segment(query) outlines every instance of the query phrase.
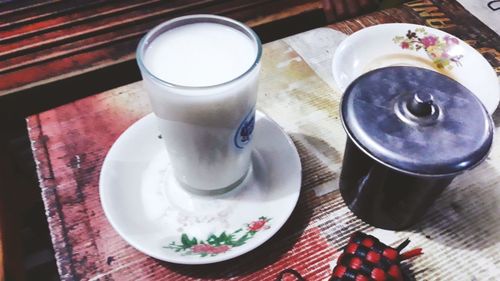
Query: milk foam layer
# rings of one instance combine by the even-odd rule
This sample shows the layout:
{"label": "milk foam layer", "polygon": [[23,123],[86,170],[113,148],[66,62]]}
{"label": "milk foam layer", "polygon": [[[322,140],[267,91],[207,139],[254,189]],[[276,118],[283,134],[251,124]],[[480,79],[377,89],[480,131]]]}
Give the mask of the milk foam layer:
{"label": "milk foam layer", "polygon": [[209,86],[216,85],[235,79],[250,69],[256,58],[257,52],[255,45],[244,33],[224,25],[213,23],[193,23],[172,29],[156,37],[147,49],[144,60],[147,67],[151,73],[162,80],[173,84],[185,86]]}

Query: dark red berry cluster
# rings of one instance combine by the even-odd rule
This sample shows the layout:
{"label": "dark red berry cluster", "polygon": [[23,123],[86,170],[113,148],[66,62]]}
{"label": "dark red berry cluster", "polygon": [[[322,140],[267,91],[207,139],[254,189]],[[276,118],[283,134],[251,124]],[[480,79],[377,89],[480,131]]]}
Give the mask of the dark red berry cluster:
{"label": "dark red berry cluster", "polygon": [[338,260],[330,281],[369,281],[373,280],[378,281],[403,281],[403,277],[400,268],[400,256],[399,251],[382,243],[376,238],[370,235],[367,235],[361,232],[356,232],[351,237],[349,242]]}

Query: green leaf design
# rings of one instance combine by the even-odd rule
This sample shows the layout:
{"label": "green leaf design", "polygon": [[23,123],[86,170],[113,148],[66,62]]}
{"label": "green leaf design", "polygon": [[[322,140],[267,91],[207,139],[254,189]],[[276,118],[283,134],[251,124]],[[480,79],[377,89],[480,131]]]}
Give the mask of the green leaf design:
{"label": "green leaf design", "polygon": [[405,40],[405,37],[403,36],[397,36],[393,38],[393,41],[396,43],[403,42],[401,41]]}
{"label": "green leaf design", "polygon": [[[174,241],[163,247],[164,248],[173,250],[175,252],[181,252],[185,255],[200,255],[201,257],[214,256],[227,251],[232,248],[244,245],[247,241],[255,236],[258,232],[268,228],[268,226],[264,227],[265,224],[271,220],[269,218],[262,216],[258,218],[258,220],[245,225],[247,228],[240,228],[229,234],[224,231],[218,235],[211,233],[206,240],[200,240],[198,241],[196,237],[191,238],[185,233],[182,234],[180,240],[180,244],[178,244]],[[251,229],[250,226],[255,224],[259,222],[259,228]],[[248,230],[243,233],[244,229]]]}
{"label": "green leaf design", "polygon": [[225,244],[228,237],[225,232],[222,232],[220,236],[219,236],[217,240],[218,244],[218,245],[223,244]]}
{"label": "green leaf design", "polygon": [[181,235],[181,241],[183,248],[187,249],[193,246],[198,244],[196,238],[190,239],[189,238],[186,233],[185,235],[185,233]]}
{"label": "green leaf design", "polygon": [[237,240],[238,241],[233,242],[233,246],[236,247],[243,245],[250,239],[254,236],[256,232],[254,231],[248,231],[248,232]]}
{"label": "green leaf design", "polygon": [[185,245],[183,246],[189,247],[190,245],[190,241],[187,235],[188,234],[182,234],[181,237],[181,241],[182,245]]}
{"label": "green leaf design", "polygon": [[207,239],[207,243],[211,245],[216,245],[217,241],[217,237],[213,234],[211,234]]}

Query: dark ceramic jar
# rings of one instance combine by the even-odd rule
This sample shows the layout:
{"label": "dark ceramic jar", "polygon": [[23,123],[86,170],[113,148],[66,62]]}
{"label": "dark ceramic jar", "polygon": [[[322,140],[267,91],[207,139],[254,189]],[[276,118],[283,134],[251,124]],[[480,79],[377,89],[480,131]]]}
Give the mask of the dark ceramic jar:
{"label": "dark ceramic jar", "polygon": [[341,107],[341,119],[348,135],[340,180],[340,192],[346,204],[361,219],[375,226],[388,229],[404,229],[418,221],[428,208],[455,176],[481,163],[486,157],[492,145],[493,133],[493,121],[477,97],[459,83],[434,71],[413,67],[398,66],[378,69],[365,74],[356,79],[347,89],[343,97]]}

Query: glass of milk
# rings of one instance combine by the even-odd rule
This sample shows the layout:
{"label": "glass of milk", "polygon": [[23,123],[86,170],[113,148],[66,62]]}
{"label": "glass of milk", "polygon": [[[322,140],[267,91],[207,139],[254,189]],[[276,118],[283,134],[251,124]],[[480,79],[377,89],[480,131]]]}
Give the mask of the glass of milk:
{"label": "glass of milk", "polygon": [[258,36],[248,27],[241,23],[228,18],[211,15],[191,15],[164,22],[147,33],[140,42],[137,52],[137,60],[143,79],[143,85],[148,93],[153,110],[173,168],[174,175],[182,186],[191,191],[212,194],[227,191],[241,183],[249,171],[252,146],[252,134],[254,126],[258,79],[262,49]]}

